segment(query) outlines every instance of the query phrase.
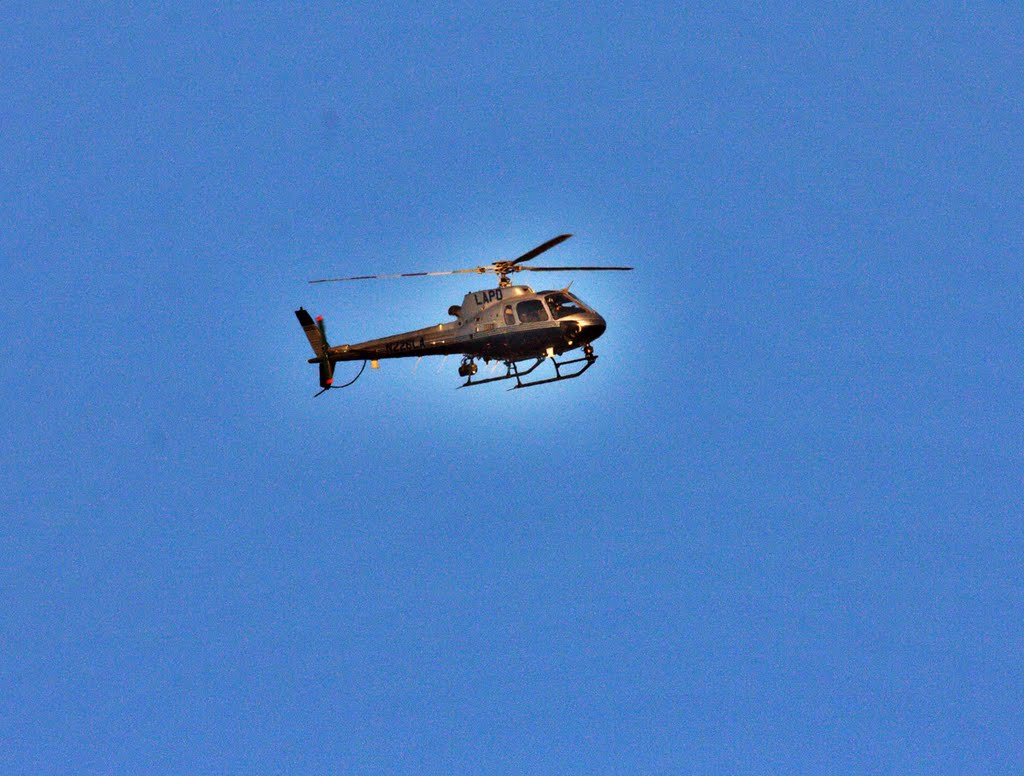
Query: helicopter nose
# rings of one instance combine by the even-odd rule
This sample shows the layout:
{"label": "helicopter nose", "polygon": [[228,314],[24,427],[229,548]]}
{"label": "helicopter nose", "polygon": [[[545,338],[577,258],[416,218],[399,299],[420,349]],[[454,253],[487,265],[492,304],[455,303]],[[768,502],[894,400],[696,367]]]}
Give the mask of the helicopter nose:
{"label": "helicopter nose", "polygon": [[593,320],[588,321],[583,324],[580,335],[581,340],[588,343],[593,341],[600,337],[606,330],[606,322],[601,316],[595,315]]}

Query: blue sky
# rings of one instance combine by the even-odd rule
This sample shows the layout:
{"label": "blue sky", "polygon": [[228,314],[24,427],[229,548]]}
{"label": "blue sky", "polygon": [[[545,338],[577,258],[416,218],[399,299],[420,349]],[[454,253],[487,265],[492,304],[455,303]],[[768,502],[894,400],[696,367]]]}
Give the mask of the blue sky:
{"label": "blue sky", "polygon": [[[101,4],[7,7],[0,56],[0,243],[4,264],[0,592],[0,763],[7,772],[1018,772],[1024,767],[1021,371],[1024,12],[1001,4],[778,3],[644,6],[351,4],[332,10],[179,4],[174,11]],[[636,272],[535,277],[574,289],[610,321],[585,378],[526,391],[457,390],[456,361],[386,362],[350,389],[313,399],[317,377],[293,309],[325,314],[332,342],[353,341],[434,323],[480,283],[463,277],[309,287],[310,277],[466,267],[512,257],[562,231],[577,235],[549,255],[560,264],[631,264]]]}

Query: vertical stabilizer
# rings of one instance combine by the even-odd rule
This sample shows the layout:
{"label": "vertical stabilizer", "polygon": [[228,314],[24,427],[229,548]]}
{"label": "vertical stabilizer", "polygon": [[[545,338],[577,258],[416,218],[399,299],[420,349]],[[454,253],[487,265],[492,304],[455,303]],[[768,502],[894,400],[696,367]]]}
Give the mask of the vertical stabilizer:
{"label": "vertical stabilizer", "polygon": [[327,340],[322,316],[318,316],[315,322],[306,309],[300,307],[295,313],[298,320],[304,331],[316,357],[313,361],[319,365],[320,387],[325,390],[331,387],[333,380],[334,363],[330,360],[328,351],[329,347]]}

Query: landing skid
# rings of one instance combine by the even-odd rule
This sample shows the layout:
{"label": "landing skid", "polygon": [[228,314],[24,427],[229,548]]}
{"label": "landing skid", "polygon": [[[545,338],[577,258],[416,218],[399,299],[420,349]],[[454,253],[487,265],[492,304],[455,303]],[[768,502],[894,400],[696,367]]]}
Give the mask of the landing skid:
{"label": "landing skid", "polygon": [[[549,357],[543,356],[536,359],[532,365],[525,369],[520,369],[517,361],[505,361],[506,374],[496,377],[474,380],[472,374],[468,375],[466,382],[459,386],[461,388],[514,379],[517,383],[508,390],[513,390],[577,378],[589,369],[598,358],[588,346],[582,357],[560,362],[551,356],[550,360],[555,370],[555,376],[544,379],[526,381],[522,379],[536,370]],[[568,373],[563,373],[562,368],[583,363],[582,367]]]}

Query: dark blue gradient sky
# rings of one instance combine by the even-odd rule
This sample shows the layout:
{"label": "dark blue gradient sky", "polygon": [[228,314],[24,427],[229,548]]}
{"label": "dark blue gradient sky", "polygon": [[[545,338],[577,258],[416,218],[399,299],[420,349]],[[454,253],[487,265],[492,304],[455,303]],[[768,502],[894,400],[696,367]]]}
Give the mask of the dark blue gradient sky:
{"label": "dark blue gradient sky", "polygon": [[[1021,371],[1024,202],[1024,12],[998,4],[785,3],[644,6],[348,4],[335,10],[177,4],[173,13],[104,3],[0,11],[0,205],[4,287],[0,507],[0,764],[5,772],[509,772],[1019,772],[1024,768]],[[609,319],[596,366],[581,380],[525,391],[455,390],[457,361],[387,362],[348,390],[313,399],[317,377],[293,309],[324,313],[336,343],[435,323],[481,281],[462,277],[309,287],[309,277],[464,267],[515,256],[561,231],[577,235],[548,254],[556,264],[633,264],[635,273],[529,277],[574,289]]]}

